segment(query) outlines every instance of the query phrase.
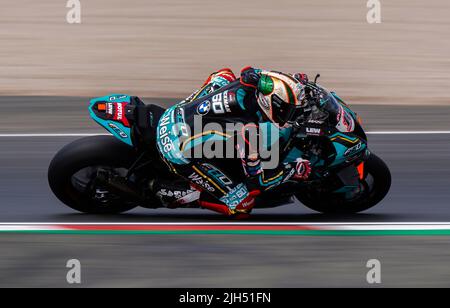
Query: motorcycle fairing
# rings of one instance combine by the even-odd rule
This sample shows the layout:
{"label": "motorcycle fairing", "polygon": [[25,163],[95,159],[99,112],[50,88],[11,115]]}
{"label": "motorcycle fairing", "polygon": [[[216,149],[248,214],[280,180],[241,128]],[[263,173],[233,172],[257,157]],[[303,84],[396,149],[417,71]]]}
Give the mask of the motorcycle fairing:
{"label": "motorcycle fairing", "polygon": [[358,154],[367,149],[366,144],[362,143],[357,137],[353,137],[337,132],[329,137],[334,147],[336,152],[336,157],[335,155],[334,161],[330,166],[334,166],[350,161],[355,158]]}
{"label": "motorcycle fairing", "polygon": [[131,100],[131,96],[120,94],[113,94],[106,96],[97,98],[90,100],[89,112],[93,120],[103,127],[119,140],[131,146],[133,145],[131,137],[131,128],[126,116],[126,105],[130,104]]}
{"label": "motorcycle fairing", "polygon": [[179,106],[175,105],[165,111],[161,117],[158,124],[157,129],[156,136],[156,140],[159,151],[162,155],[164,159],[172,163],[179,165],[185,165],[190,162],[184,157],[180,142],[180,134],[182,134],[181,125],[177,122],[178,118],[176,114],[178,107]]}

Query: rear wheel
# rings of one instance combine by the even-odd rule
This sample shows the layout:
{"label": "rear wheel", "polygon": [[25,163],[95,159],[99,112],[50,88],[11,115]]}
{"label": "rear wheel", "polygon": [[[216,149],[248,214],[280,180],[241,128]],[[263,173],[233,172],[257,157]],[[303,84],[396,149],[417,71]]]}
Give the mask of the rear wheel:
{"label": "rear wheel", "polygon": [[125,175],[133,162],[136,160],[136,154],[133,148],[125,144],[111,136],[93,136],[74,141],[59,151],[50,164],[48,174],[48,179],[50,187],[59,200],[71,208],[84,213],[97,214],[115,214],[124,212],[135,208],[138,204],[126,200],[110,191],[95,180],[99,169],[106,170],[110,170],[118,174]]}
{"label": "rear wheel", "polygon": [[380,158],[373,154],[371,154],[365,163],[365,178],[360,183],[360,188],[359,192],[355,194],[326,192],[321,191],[311,188],[307,188],[296,195],[297,199],[306,206],[311,209],[322,213],[333,214],[349,214],[361,212],[371,208],[383,200],[389,191],[391,184],[391,175],[388,167]]}

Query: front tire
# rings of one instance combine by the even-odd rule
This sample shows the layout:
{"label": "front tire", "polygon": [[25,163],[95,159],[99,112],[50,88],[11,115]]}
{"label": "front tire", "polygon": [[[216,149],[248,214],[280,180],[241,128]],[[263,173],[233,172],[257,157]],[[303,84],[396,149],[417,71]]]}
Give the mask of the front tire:
{"label": "front tire", "polygon": [[313,189],[307,188],[296,195],[297,199],[306,206],[311,209],[326,214],[349,214],[358,213],[369,209],[381,202],[390,190],[391,184],[391,174],[388,167],[380,158],[372,153],[365,162],[365,179],[361,183],[366,186],[367,191],[358,198],[347,200],[344,198],[342,193],[326,193],[317,191]]}
{"label": "front tire", "polygon": [[[69,144],[59,151],[53,159],[49,167],[48,174],[48,179],[50,187],[53,192],[59,200],[71,208],[83,213],[96,214],[116,214],[128,211],[138,206],[138,205],[123,199],[108,192],[107,188],[97,187],[92,188],[98,167],[125,171],[130,168],[131,164],[136,160],[136,154],[133,148],[123,143],[112,136],[94,136],[80,139]],[[92,193],[93,188],[96,193],[95,197]]]}

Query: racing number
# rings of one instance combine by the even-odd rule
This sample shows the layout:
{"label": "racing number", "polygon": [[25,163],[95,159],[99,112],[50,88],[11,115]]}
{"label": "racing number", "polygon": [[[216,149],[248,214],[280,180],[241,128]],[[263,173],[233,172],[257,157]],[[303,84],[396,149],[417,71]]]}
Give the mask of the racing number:
{"label": "racing number", "polygon": [[222,114],[225,113],[224,107],[222,101],[222,93],[220,93],[214,96],[213,95],[212,102],[212,106],[214,113],[218,114]]}

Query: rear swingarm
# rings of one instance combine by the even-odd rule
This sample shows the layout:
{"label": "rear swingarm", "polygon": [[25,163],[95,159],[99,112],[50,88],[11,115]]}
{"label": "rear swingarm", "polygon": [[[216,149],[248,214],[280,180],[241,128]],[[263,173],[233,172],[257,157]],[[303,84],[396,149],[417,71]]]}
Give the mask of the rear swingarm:
{"label": "rear swingarm", "polygon": [[112,192],[122,197],[130,199],[133,201],[145,202],[143,196],[138,188],[133,185],[124,177],[118,174],[111,170],[103,168],[98,168],[95,180],[95,184],[99,184],[104,186]]}

